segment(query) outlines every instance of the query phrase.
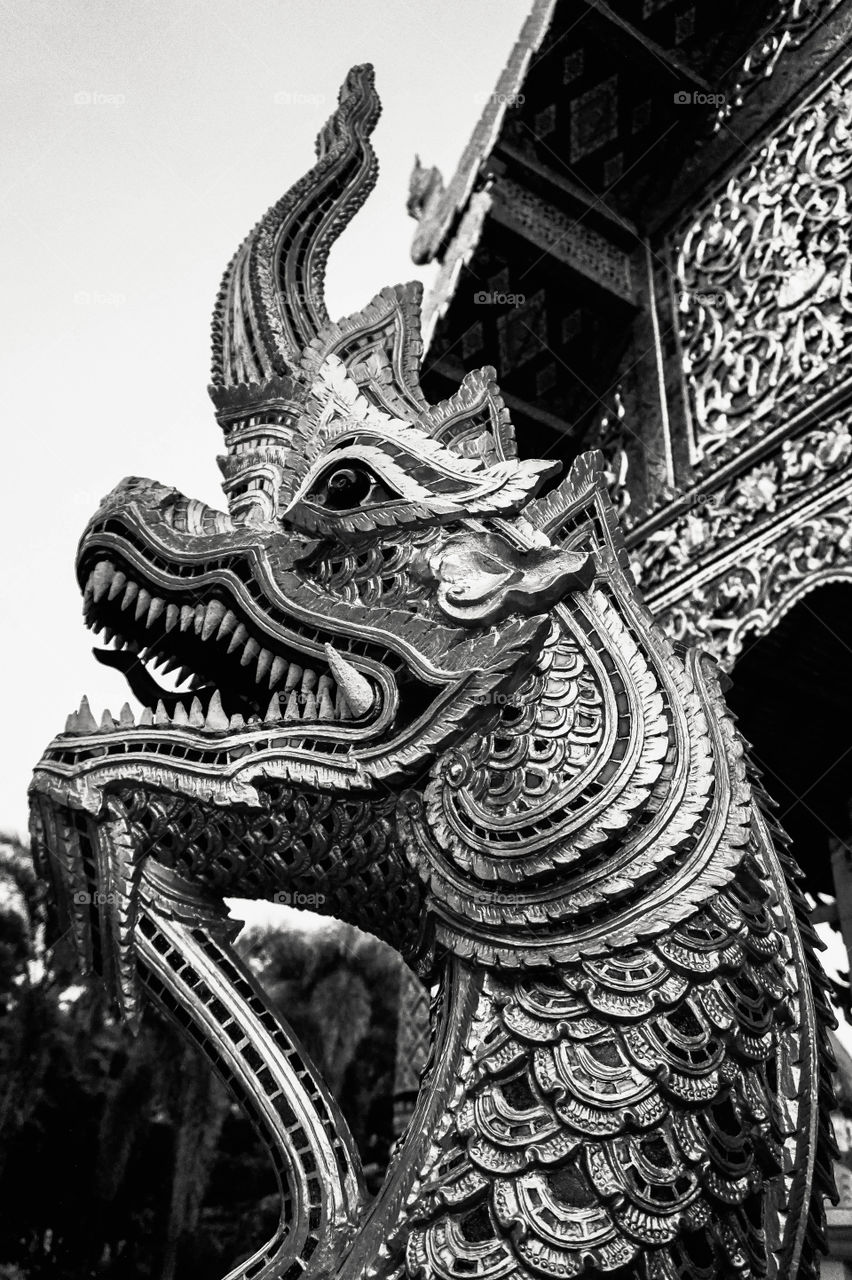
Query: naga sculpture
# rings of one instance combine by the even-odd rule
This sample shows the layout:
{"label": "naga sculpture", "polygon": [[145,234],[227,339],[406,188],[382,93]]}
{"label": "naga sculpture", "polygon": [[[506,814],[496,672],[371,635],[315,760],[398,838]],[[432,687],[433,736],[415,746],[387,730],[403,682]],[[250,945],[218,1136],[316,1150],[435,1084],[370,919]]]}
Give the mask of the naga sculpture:
{"label": "naga sculpture", "polygon": [[[333,324],[321,298],[328,248],[373,186],[377,166],[368,139],[380,111],[369,68],[354,68],[318,141],[318,164],[258,222],[229,265],[215,308],[213,397],[227,450],[221,462],[229,515],[147,479],[127,478],[104,500],[83,534],[76,562],[87,624],[115,644],[99,657],[122,669],[147,710],[94,719],[86,700],[40,759],[32,786],[32,840],[42,874],[51,881],[56,928],[68,930],[84,967],[101,975],[131,1025],[147,997],[195,1041],[253,1116],[281,1179],[281,1227],[232,1277],[459,1280],[592,1276],[656,1280],[816,1276],[824,1194],[831,1188],[829,1013],[796,874],[725,706],[714,664],[702,652],[674,650],[643,605],[632,581],[598,454],[579,457],[561,485],[535,498],[552,465],[521,459],[490,369],[469,373],[454,396],[433,406],[419,388],[419,287],[385,288],[361,313]],[[222,898],[302,895],[395,946],[433,990],[434,1046],[413,1118],[377,1196],[368,1202],[352,1137],[324,1082],[230,946],[235,931]],[[193,682],[188,696],[159,682],[159,664]]]}

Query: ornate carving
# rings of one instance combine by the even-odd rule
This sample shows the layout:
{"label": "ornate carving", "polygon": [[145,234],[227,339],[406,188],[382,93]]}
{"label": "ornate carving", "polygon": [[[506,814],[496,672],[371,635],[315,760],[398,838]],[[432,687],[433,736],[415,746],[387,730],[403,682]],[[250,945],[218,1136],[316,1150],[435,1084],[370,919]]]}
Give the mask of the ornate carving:
{"label": "ornate carving", "polygon": [[634,571],[645,590],[653,593],[687,570],[697,570],[715,556],[727,551],[741,535],[757,536],[762,528],[775,526],[790,504],[848,470],[852,452],[852,412],[846,412],[828,423],[784,442],[777,454],[756,465],[717,490],[699,490],[681,499],[681,514],[674,505],[670,521],[648,536],[634,556]]}
{"label": "ornate carving", "polygon": [[[600,453],[582,456],[547,498],[533,497],[550,465],[517,459],[512,428],[489,370],[469,375],[453,398],[429,405],[419,387],[417,290],[385,290],[357,316],[332,324],[317,293],[330,240],[365,194],[376,167],[367,135],[379,109],[367,68],[348,77],[339,108],[320,137],[318,166],[249,235],[227,273],[214,324],[214,399],[229,451],[223,465],[230,513],[214,512],[151,480],[125,480],[103,501],[80,541],[77,566],[87,624],[117,640],[107,655],[149,704],[137,724],[129,707],[95,722],[86,701],[44,752],[32,784],[32,838],[59,923],[132,1021],[144,992],[210,1056],[269,1144],[290,1214],[272,1239],[230,1275],[271,1280],[436,1280],[569,1277],[629,1270],[639,1280],[814,1278],[827,1170],[828,1013],[803,901],[706,654],[676,652],[635,592]],[[376,1199],[367,1203],[356,1147],[317,1070],[233,957],[224,898],[288,893],[394,944],[434,991],[434,1046],[410,1123]],[[191,688],[166,691],[153,670],[161,660],[185,669]],[[827,455],[815,447],[794,465],[819,466]]]}
{"label": "ornate carving", "polygon": [[799,48],[809,36],[821,27],[830,13],[838,5],[838,0],[779,0],[771,24],[750,50],[737,72],[732,85],[717,113],[716,132],[720,129],[731,115],[760,84],[773,75],[780,59],[789,50]]}
{"label": "ornate carving", "polygon": [[847,70],[785,122],[698,216],[675,236],[674,286],[695,464],[709,468],[849,376],[845,364],[852,334],[852,260],[847,249],[852,224],[849,197],[852,156],[848,132],[852,118],[851,71]]}

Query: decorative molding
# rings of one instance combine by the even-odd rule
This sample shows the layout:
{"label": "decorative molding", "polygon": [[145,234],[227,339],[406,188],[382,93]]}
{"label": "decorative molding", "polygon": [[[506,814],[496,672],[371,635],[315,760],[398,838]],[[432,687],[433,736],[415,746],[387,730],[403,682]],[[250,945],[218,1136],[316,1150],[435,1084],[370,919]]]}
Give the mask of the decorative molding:
{"label": "decorative molding", "polygon": [[832,10],[838,7],[838,0],[779,0],[771,23],[747,54],[735,75],[732,85],[717,113],[715,132],[719,131],[730,117],[758,87],[774,74],[782,56],[799,47],[825,22]]}
{"label": "decorative molding", "polygon": [[636,292],[631,257],[605,237],[582,223],[579,217],[573,217],[539,197],[522,184],[503,176],[493,184],[493,216],[505,226],[529,240],[546,253],[596,282],[614,295],[636,305]]}
{"label": "decorative molding", "polygon": [[687,410],[691,462],[699,473],[714,467],[759,435],[850,376],[844,363],[852,345],[852,259],[847,248],[852,227],[849,185],[852,174],[850,69],[848,65],[778,129],[714,198],[673,237],[672,307],[678,323]]}

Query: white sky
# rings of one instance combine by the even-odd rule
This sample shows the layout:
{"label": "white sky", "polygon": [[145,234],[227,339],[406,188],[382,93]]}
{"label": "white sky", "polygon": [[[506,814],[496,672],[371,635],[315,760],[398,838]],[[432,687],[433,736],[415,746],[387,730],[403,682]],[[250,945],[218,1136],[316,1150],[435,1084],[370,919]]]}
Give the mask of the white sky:
{"label": "white sky", "polygon": [[4,440],[1,514],[3,618],[0,639],[3,732],[0,765],[0,829],[25,831],[28,775],[44,747],[86,691],[97,715],[106,704],[116,712],[128,694],[122,677],[93,660],[73,571],[76,540],[101,497],[125,474],[147,475],[221,507],[216,455],[222,442],[207,398],[210,312],[223,270],[243,237],[271,203],[313,163],[313,142],[350,64],[373,61],[384,109],[374,140],[382,168],[378,187],[330,257],[328,305],[333,316],[353,312],[385,285],[424,275],[408,258],[414,225],[404,213],[408,179],[415,151],[449,177],[528,12],[529,0],[77,0],[0,0],[0,83],[3,87],[5,161],[0,178]]}

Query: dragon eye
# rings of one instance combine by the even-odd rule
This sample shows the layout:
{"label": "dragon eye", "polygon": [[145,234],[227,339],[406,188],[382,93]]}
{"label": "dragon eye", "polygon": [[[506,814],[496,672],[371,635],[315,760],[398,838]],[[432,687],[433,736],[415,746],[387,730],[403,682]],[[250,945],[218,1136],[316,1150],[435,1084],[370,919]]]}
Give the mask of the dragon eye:
{"label": "dragon eye", "polygon": [[367,501],[387,501],[397,495],[392,494],[366,463],[357,459],[346,458],[328,468],[316,481],[309,496],[326,508],[337,511],[351,510],[362,505]]}

